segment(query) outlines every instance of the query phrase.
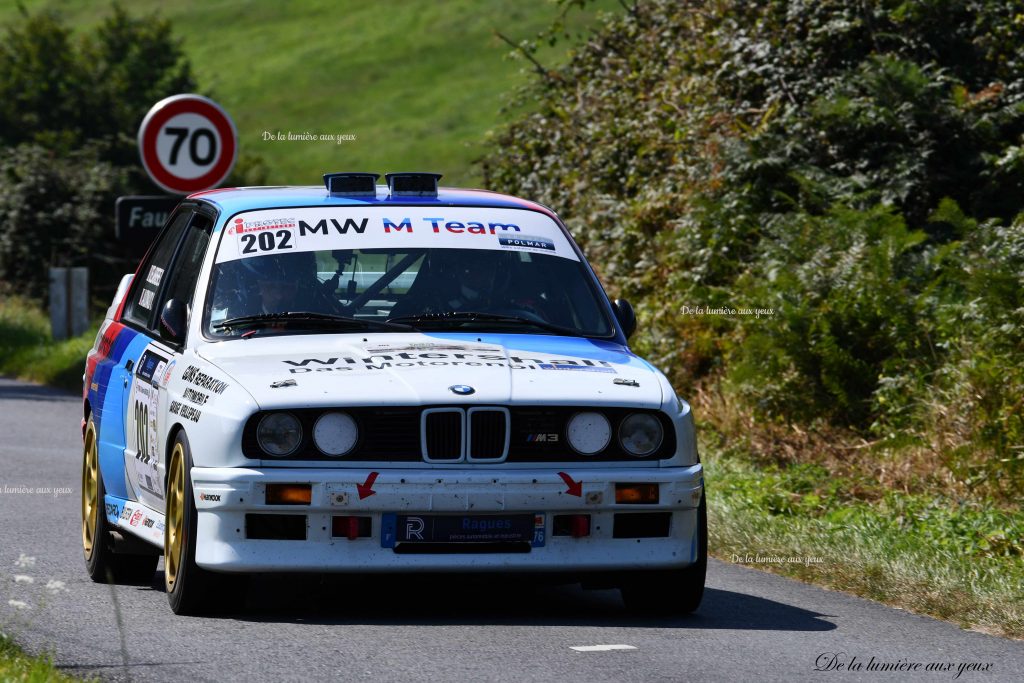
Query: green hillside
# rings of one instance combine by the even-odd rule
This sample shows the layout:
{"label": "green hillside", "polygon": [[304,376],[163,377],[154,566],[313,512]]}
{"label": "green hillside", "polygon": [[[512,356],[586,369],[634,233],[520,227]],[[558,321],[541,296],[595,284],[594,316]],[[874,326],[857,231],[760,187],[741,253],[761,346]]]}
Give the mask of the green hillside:
{"label": "green hillside", "polygon": [[[268,183],[313,183],[327,170],[431,170],[444,173],[446,184],[479,184],[479,173],[471,161],[484,153],[484,134],[502,119],[500,110],[516,87],[527,81],[522,62],[507,59],[509,48],[492,34],[496,29],[515,40],[529,39],[549,26],[561,8],[548,0],[447,0],[443,3],[394,0],[370,3],[312,0],[284,3],[254,0],[136,0],[123,4],[134,17],[158,10],[173,21],[203,90],[228,110],[238,127],[241,151],[261,155],[268,165]],[[90,28],[109,12],[110,3],[93,0],[21,0],[30,13],[53,8],[74,27]],[[263,132],[353,134],[357,140],[343,143],[264,141]],[[583,31],[601,9],[620,8],[613,0],[600,0],[584,13],[571,13],[571,29]],[[541,62],[553,67],[565,61],[568,40],[540,52]],[[5,25],[19,16],[14,2],[0,4],[0,22]]]}

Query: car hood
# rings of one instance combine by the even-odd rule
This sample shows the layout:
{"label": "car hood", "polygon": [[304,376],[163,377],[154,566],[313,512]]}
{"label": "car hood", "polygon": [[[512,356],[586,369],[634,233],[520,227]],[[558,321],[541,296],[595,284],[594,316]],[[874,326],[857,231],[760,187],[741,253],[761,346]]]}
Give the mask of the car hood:
{"label": "car hood", "polygon": [[[251,394],[261,408],[379,405],[489,404],[508,405],[610,405],[653,409],[661,407],[664,396],[659,372],[619,343],[548,335],[494,334],[362,334],[294,335],[243,339],[203,344],[195,351],[234,379]],[[473,389],[469,394],[457,394],[458,384]]]}

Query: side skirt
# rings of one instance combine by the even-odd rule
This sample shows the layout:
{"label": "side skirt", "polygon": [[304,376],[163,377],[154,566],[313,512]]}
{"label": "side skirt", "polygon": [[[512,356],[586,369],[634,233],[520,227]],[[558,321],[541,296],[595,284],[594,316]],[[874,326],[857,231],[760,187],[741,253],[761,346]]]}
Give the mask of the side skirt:
{"label": "side skirt", "polygon": [[162,551],[164,546],[165,524],[165,516],[158,512],[136,501],[130,501],[111,495],[105,495],[105,512],[108,522],[113,526],[123,535],[135,537],[157,547]]}

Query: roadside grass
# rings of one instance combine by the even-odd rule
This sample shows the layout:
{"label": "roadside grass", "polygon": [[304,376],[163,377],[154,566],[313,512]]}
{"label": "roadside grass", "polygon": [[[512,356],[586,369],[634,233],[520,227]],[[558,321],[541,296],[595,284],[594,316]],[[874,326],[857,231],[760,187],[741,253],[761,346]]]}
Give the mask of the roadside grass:
{"label": "roadside grass", "polygon": [[873,500],[859,499],[856,493],[872,483],[836,476],[817,464],[760,465],[737,453],[713,448],[704,450],[708,487],[710,552],[720,559],[786,575],[814,584],[848,592],[911,611],[958,623],[961,627],[1024,640],[1024,513],[1016,509],[1001,509],[986,499],[959,500],[935,494],[909,494],[890,490]]}
{"label": "roadside grass", "polygon": [[98,678],[83,679],[67,675],[58,670],[54,665],[51,657],[47,655],[34,657],[27,655],[12,641],[4,634],[0,632],[0,681],[15,683],[79,683],[84,680],[99,682]]}
{"label": "roadside grass", "polygon": [[[171,22],[194,68],[200,88],[224,106],[238,127],[240,152],[261,155],[269,171],[267,184],[320,184],[320,174],[329,171],[435,171],[445,174],[443,184],[479,185],[482,169],[472,163],[488,148],[485,133],[505,120],[511,93],[532,79],[527,62],[507,59],[510,48],[493,34],[498,30],[513,41],[532,40],[558,17],[559,5],[545,0],[447,0],[443,3],[390,1],[366,3],[308,0],[284,3],[241,0],[137,0],[122,3],[134,17],[158,11]],[[54,8],[80,35],[109,15],[110,3],[104,0],[20,0],[31,13]],[[583,10],[568,13],[568,28],[576,33],[596,24],[598,10],[623,11],[617,0],[598,0]],[[344,143],[264,140],[263,133],[353,134],[358,139]],[[549,70],[565,62],[570,40],[539,46],[538,59]],[[0,26],[18,19],[16,3],[0,3]]]}
{"label": "roadside grass", "polygon": [[53,342],[50,337],[50,323],[45,313],[37,306],[22,298],[12,297],[0,300],[0,374],[74,391],[81,391],[85,359],[98,331],[98,324],[94,324],[83,335],[60,342]]}

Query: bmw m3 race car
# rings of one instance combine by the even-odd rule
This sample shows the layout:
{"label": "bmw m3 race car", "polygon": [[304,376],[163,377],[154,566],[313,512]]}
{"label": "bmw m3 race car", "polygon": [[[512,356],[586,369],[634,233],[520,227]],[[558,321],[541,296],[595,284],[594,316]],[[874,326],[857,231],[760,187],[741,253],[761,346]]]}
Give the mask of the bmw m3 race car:
{"label": "bmw m3 race car", "polygon": [[124,277],[88,358],[84,377],[82,535],[87,570],[94,581],[151,579],[162,553],[168,602],[175,613],[196,613],[256,572],[531,572],[564,575],[589,585],[620,588],[628,608],[681,613],[695,610],[703,597],[708,527],[692,413],[661,372],[631,352],[627,342],[637,323],[627,301],[610,301],[581,251],[557,216],[543,205],[492,192],[439,188],[437,174],[390,173],[384,186],[373,173],[326,174],[325,186],[215,190],[191,195],[172,214],[134,275]]}

